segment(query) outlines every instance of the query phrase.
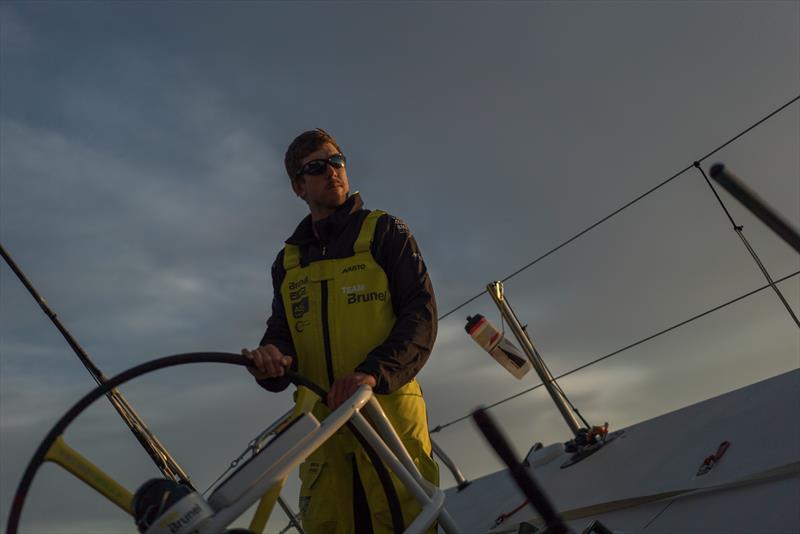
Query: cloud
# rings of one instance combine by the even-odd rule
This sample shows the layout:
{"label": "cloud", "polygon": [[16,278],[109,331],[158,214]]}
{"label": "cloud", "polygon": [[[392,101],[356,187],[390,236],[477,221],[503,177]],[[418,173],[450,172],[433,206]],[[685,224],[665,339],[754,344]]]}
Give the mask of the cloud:
{"label": "cloud", "polygon": [[[240,4],[231,9],[215,6],[108,4],[88,10],[77,4],[7,4],[0,5],[3,103],[0,113],[0,228],[3,243],[94,361],[109,375],[163,354],[212,349],[233,352],[260,339],[271,296],[268,265],[306,208],[291,194],[281,166],[284,146],[300,129],[329,127],[346,147],[353,186],[361,189],[369,207],[386,209],[406,219],[417,237],[435,285],[440,312],[447,311],[604,217],[784,102],[798,79],[796,4],[687,5],[639,6],[635,9],[514,4],[455,9],[445,4],[358,6]],[[506,282],[506,294],[555,375],[575,367],[764,283],[695,170]],[[562,380],[563,389],[589,419],[623,426],[799,365],[797,331],[767,292]],[[273,396],[258,389],[241,368],[198,366],[150,375],[125,387],[125,394],[176,456],[203,483],[212,480],[256,433],[289,404],[288,393]],[[92,382],[36,305],[3,264],[0,291],[2,514],[25,461],[47,427]],[[469,339],[463,328],[465,316],[480,312],[499,324],[495,305],[484,295],[441,322],[435,351],[420,375],[432,424],[439,424],[536,384],[533,374],[517,382]],[[797,106],[756,129],[719,153],[794,222],[798,220]],[[133,488],[154,470],[108,406],[101,403],[78,422],[69,439]],[[104,512],[95,525],[81,517],[101,504],[61,473],[47,469],[37,481],[28,520],[47,516],[32,530],[132,528],[129,519]],[[542,388],[493,409],[522,453],[535,441],[565,440],[566,427]],[[481,437],[464,421],[435,436],[471,478],[500,467]],[[797,269],[797,257],[734,204],[730,205],[774,275]],[[781,284],[793,306],[798,302],[797,282]],[[672,23],[683,23],[685,39],[674,41]],[[740,71],[760,72],[743,84]],[[296,39],[301,25],[309,38]]]}
{"label": "cloud", "polygon": [[18,53],[29,50],[35,46],[35,36],[31,27],[18,12],[15,5],[10,3],[6,3],[0,6],[0,43],[2,43],[2,49],[12,48]]}
{"label": "cloud", "polygon": [[69,389],[65,389],[52,380],[42,379],[41,375],[37,376],[31,375],[26,376],[15,373],[2,379],[2,393],[3,403],[7,406],[13,406],[13,410],[6,409],[2,410],[2,427],[5,432],[12,432],[38,430],[55,423],[54,415],[76,400],[83,392],[82,388],[73,386]]}
{"label": "cloud", "polygon": [[[29,276],[35,281],[63,278],[56,273],[69,272],[73,287],[82,288],[81,315],[94,310],[111,320],[103,310],[112,302],[125,303],[116,314],[113,330],[135,335],[152,327],[173,331],[183,326],[197,328],[197,310],[207,309],[202,320],[214,320],[214,302],[224,304],[236,298],[247,299],[253,287],[266,286],[272,251],[259,245],[265,238],[279,242],[286,230],[270,224],[270,220],[285,218],[280,210],[261,210],[255,192],[264,188],[263,171],[270,153],[244,132],[235,131],[225,136],[221,148],[210,153],[208,170],[189,181],[173,181],[170,175],[153,175],[108,152],[66,138],[58,132],[38,129],[10,120],[4,122],[4,183],[5,196],[16,200],[5,208],[4,234],[10,238],[12,253],[22,258],[29,253],[40,255],[45,248],[30,241],[17,243],[16,237],[25,234],[40,242],[46,240],[48,253],[63,258],[58,262],[30,262]],[[230,257],[255,255],[262,257],[241,269]],[[152,312],[153,304],[160,308],[157,320]],[[59,221],[55,232],[49,221]],[[66,316],[78,315],[69,307]],[[41,217],[41,209],[47,209],[48,217]],[[73,200],[68,204],[61,201],[68,196]]]}

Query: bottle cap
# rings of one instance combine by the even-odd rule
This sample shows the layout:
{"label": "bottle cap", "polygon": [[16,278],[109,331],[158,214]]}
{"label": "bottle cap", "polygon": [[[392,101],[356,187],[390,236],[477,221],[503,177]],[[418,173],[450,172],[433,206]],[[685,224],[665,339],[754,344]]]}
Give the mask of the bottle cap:
{"label": "bottle cap", "polygon": [[470,335],[474,329],[485,318],[481,314],[477,314],[474,316],[467,316],[467,323],[465,329]]}

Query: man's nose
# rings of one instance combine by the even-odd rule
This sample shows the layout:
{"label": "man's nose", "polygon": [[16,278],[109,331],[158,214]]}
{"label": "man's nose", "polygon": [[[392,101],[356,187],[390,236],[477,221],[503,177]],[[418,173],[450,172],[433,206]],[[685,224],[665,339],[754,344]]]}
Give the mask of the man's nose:
{"label": "man's nose", "polygon": [[326,162],[327,176],[330,177],[338,177],[338,170],[333,166],[331,162]]}

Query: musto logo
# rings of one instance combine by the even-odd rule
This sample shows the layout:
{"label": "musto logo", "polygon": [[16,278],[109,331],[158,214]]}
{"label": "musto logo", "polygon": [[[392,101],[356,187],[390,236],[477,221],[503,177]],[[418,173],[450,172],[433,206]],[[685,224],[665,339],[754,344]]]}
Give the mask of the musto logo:
{"label": "musto logo", "polygon": [[341,274],[344,274],[349,272],[362,271],[366,270],[366,264],[355,264],[347,267],[342,270]]}
{"label": "musto logo", "polygon": [[383,302],[387,300],[387,292],[385,291],[380,292],[372,291],[373,292],[355,293],[351,293],[347,295],[347,303],[350,304],[360,303],[364,303],[372,301],[379,301]]}

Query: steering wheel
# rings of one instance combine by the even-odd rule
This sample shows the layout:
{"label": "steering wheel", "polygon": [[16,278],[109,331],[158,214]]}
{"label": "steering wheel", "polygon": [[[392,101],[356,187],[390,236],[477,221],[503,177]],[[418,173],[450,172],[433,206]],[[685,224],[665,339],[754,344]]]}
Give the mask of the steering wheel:
{"label": "steering wheel", "polygon": [[[6,534],[16,534],[24,503],[35,475],[44,462],[49,451],[73,421],[96,400],[115,388],[133,379],[150,372],[175,366],[199,363],[219,363],[246,366],[252,366],[251,360],[238,354],[217,352],[196,352],[169,356],[149,361],[129,369],[119,374],[98,386],[82,398],[59,419],[41,443],[28,464],[15,493],[7,524]],[[365,448],[373,463],[383,484],[390,505],[395,533],[403,531],[402,517],[396,492],[385,466],[374,451],[349,422],[348,425]],[[320,387],[299,374],[287,369],[286,376],[296,385],[302,385],[310,389],[324,400],[327,393]]]}

